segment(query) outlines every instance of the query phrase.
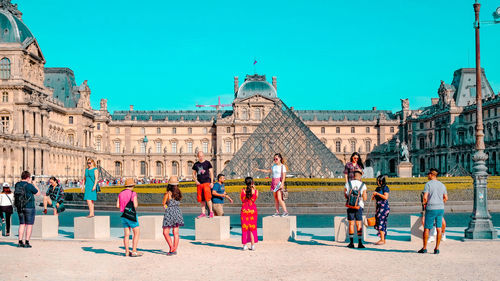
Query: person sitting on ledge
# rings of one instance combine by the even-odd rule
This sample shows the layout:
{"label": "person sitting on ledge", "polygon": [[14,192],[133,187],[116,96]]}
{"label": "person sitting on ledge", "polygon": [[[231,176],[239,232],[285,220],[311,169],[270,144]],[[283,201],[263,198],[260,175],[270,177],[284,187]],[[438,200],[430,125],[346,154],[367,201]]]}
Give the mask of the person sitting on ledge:
{"label": "person sitting on ledge", "polygon": [[47,207],[53,207],[54,209],[54,215],[58,215],[61,212],[65,210],[63,205],[64,197],[64,191],[61,185],[59,185],[59,181],[54,177],[49,178],[49,187],[43,199],[43,205],[44,209],[42,213],[47,214]]}
{"label": "person sitting on ledge", "polygon": [[225,182],[225,176],[222,174],[218,174],[217,178],[217,182],[213,185],[212,193],[212,197],[213,209],[216,217],[217,216],[224,216],[224,212],[223,207],[225,197],[226,198],[233,204],[233,200],[229,197],[225,191],[224,180]]}

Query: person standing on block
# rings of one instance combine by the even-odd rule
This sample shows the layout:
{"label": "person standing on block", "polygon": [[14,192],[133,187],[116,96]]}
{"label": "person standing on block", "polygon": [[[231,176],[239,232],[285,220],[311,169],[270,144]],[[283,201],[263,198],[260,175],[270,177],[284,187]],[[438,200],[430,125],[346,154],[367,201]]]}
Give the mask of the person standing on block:
{"label": "person standing on block", "polygon": [[357,170],[361,170],[361,172],[364,168],[364,166],[362,162],[360,154],[357,152],[352,153],[352,154],[348,163],[346,163],[344,171],[345,176],[345,180],[346,182],[354,180],[354,172]]}
{"label": "person standing on block", "polygon": [[85,173],[83,185],[81,188],[81,191],[84,192],[84,199],[87,203],[89,208],[89,214],[86,218],[90,218],[94,217],[94,203],[97,199],[98,186],[99,172],[93,159],[89,158],[87,161],[87,169],[85,169]]}
{"label": "person standing on block", "polygon": [[[124,238],[125,256],[136,257],[142,256],[142,253],[137,251],[137,247],[140,235],[140,231],[138,219],[135,212],[135,220],[126,217],[122,214],[121,218],[121,222],[124,229]],[[127,208],[134,213],[138,205],[137,193],[133,191],[135,184],[134,179],[129,178],[125,180],[125,189],[119,193],[116,206],[120,209],[120,212],[124,213]],[[129,238],[131,228],[133,232],[132,248],[132,252],[130,252],[129,245]]]}
{"label": "person standing on block", "polygon": [[198,160],[192,167],[193,173],[193,178],[197,187],[197,200],[201,205],[201,214],[196,218],[201,218],[206,217],[206,205],[208,205],[210,219],[214,216],[211,198],[212,198],[211,193],[212,194],[211,190],[213,186],[214,179],[213,168],[209,160],[205,160],[203,151],[199,151],[197,154]]}
{"label": "person standing on block", "polygon": [[361,181],[362,173],[361,169],[354,171],[354,180],[348,181],[345,186],[345,197],[347,200],[346,204],[347,210],[347,218],[349,225],[349,237],[350,243],[348,244],[348,248],[354,248],[353,238],[354,234],[354,225],[355,223],[357,228],[358,242],[358,248],[365,248],[362,242],[362,220],[364,204],[364,201],[367,200],[367,188],[365,184]]}
{"label": "person standing on block", "polygon": [[[163,199],[162,204],[165,210],[163,222],[163,234],[167,243],[169,247],[169,251],[167,254],[168,256],[177,255],[177,250],[179,242],[179,227],[184,226],[184,222],[182,212],[179,206],[182,199],[182,194],[178,187],[179,182],[177,176],[170,176],[167,187],[167,191],[164,195]],[[173,244],[170,235],[170,228],[172,230],[174,238]]]}
{"label": "person standing on block", "polygon": [[[257,207],[255,203],[258,197],[258,191],[255,187],[254,182],[252,177],[246,177],[245,182],[246,188],[242,189],[240,194],[240,198],[242,202],[241,212],[240,215],[242,231],[242,238],[243,250],[255,250],[255,246],[254,244],[258,242],[257,227],[258,216]],[[249,249],[248,243],[252,244]]]}
{"label": "person standing on block", "polygon": [[287,170],[285,163],[284,165],[284,160],[280,153],[276,153],[274,156],[274,163],[270,170],[264,169],[255,169],[258,171],[272,174],[271,185],[271,190],[274,194],[275,203],[275,207],[276,211],[273,217],[280,215],[279,207],[281,206],[283,210],[282,218],[289,215],[286,206],[285,202],[283,199],[283,190],[285,186],[285,182]]}
{"label": "person standing on block", "polygon": [[376,223],[374,227],[379,233],[380,240],[375,245],[381,245],[385,244],[385,240],[387,233],[387,220],[389,215],[390,209],[388,200],[390,191],[387,185],[386,180],[386,175],[379,175],[377,178],[377,187],[375,191],[372,195],[372,200],[375,199],[376,201],[376,216],[375,214]]}
{"label": "person standing on block", "polygon": [[226,194],[224,185],[225,177],[222,173],[217,176],[217,182],[213,185],[212,194],[212,199],[213,209],[216,217],[217,216],[224,216],[224,212],[223,207],[225,197],[226,198],[233,204],[233,200]]}
{"label": "person standing on block", "polygon": [[21,175],[21,181],[15,184],[14,200],[14,204],[17,210],[19,218],[19,240],[18,247],[30,248],[32,247],[29,242],[31,236],[32,230],[33,225],[35,221],[35,200],[34,195],[38,196],[41,194],[38,188],[32,182],[31,174],[27,171],[23,171]]}
{"label": "person standing on block", "polygon": [[441,241],[442,229],[442,224],[444,212],[444,205],[448,198],[446,188],[444,184],[437,180],[437,177],[439,173],[437,169],[433,168],[429,169],[428,177],[429,181],[425,184],[423,198],[423,203],[425,207],[425,217],[423,237],[423,248],[418,251],[418,253],[427,253],[427,244],[429,236],[429,232],[435,224],[437,232],[436,241],[436,245],[434,250],[434,254],[439,254],[439,246]]}
{"label": "person standing on block", "polygon": [[59,181],[54,177],[50,177],[49,182],[50,184],[45,196],[44,195],[43,204],[44,208],[43,213],[47,215],[47,207],[53,207],[54,213],[54,215],[58,215],[63,210],[59,208],[62,206],[64,199],[64,191],[61,185],[59,185]]}
{"label": "person standing on block", "polygon": [[[2,235],[5,236],[10,236],[11,220],[11,216],[13,213],[13,208],[14,196],[11,191],[10,189],[10,185],[7,183],[3,183],[3,189],[1,193],[0,194],[0,216],[2,220],[2,224],[5,224],[5,228],[6,232],[4,234],[3,232],[3,228],[2,231]],[[4,216],[5,213],[5,218]]]}

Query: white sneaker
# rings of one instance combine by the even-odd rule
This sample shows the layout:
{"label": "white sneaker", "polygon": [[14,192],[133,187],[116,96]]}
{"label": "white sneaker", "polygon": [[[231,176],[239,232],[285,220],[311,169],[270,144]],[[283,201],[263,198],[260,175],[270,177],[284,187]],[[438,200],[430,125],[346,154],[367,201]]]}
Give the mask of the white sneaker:
{"label": "white sneaker", "polygon": [[275,212],[275,214],[271,216],[274,217],[280,216],[280,213],[279,212]]}
{"label": "white sneaker", "polygon": [[255,251],[256,249],[255,244],[253,245],[251,245],[250,250]]}
{"label": "white sneaker", "polygon": [[442,235],[441,241],[446,241],[446,235],[444,232]]}
{"label": "white sneaker", "polygon": [[246,243],[243,247],[243,251],[245,251],[249,249],[249,248],[247,244]]}

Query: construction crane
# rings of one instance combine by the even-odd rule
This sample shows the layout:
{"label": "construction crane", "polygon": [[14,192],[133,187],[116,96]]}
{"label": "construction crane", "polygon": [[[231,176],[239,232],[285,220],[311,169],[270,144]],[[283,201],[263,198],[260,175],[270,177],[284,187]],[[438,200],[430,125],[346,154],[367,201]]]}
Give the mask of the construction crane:
{"label": "construction crane", "polygon": [[221,108],[222,107],[228,107],[233,105],[231,104],[221,104],[221,100],[219,95],[218,100],[218,104],[214,105],[202,105],[196,104],[196,107],[212,107],[216,109],[218,112]]}

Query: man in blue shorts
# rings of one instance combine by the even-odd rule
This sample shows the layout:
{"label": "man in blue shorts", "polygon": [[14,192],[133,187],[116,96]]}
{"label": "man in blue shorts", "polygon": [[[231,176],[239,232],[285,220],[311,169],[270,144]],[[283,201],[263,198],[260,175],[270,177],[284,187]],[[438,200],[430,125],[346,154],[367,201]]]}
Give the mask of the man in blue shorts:
{"label": "man in blue shorts", "polygon": [[446,187],[443,183],[437,180],[438,170],[434,168],[430,168],[428,175],[429,180],[424,187],[423,202],[425,209],[425,222],[423,236],[423,248],[417,252],[420,253],[427,253],[427,243],[430,229],[432,229],[435,223],[437,232],[436,241],[436,246],[434,250],[434,254],[439,254],[439,247],[441,240],[442,228],[442,224],[444,212],[444,204],[448,199]]}

